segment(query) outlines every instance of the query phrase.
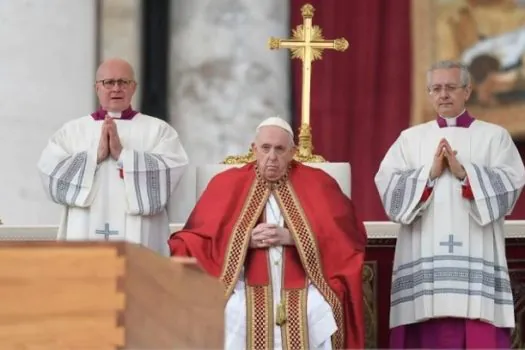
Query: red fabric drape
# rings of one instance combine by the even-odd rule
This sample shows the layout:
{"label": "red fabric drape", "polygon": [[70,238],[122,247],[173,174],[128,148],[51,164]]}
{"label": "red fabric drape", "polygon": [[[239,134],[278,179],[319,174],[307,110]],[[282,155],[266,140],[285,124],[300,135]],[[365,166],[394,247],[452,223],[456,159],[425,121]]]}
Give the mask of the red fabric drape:
{"label": "red fabric drape", "polygon": [[[291,23],[293,27],[303,22],[300,9],[307,1],[315,7],[313,24],[321,26],[325,38],[330,39],[345,37],[349,43],[349,48],[343,53],[325,49],[322,61],[314,61],[312,68],[311,121],[315,153],[324,156],[329,162],[349,162],[352,167],[352,197],[363,220],[387,220],[374,183],[374,176],[385,153],[401,131],[409,125],[410,111],[411,64],[410,21],[410,0],[374,0],[358,1],[326,0],[291,0]],[[300,126],[301,87],[301,61],[293,60],[293,95],[296,108],[294,124]]]}

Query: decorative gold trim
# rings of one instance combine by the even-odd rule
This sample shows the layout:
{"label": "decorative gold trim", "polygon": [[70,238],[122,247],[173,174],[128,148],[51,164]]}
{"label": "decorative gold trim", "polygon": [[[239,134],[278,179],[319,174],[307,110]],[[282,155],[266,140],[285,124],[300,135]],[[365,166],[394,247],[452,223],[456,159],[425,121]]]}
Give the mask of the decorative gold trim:
{"label": "decorative gold trim", "polygon": [[344,347],[345,331],[343,308],[341,302],[325,280],[323,275],[322,264],[316,240],[306,217],[298,201],[290,182],[286,182],[286,186],[279,187],[274,193],[281,210],[287,226],[295,241],[297,250],[300,256],[302,264],[308,277],[321,293],[330,305],[338,328],[332,337],[332,343],[333,347],[339,349]]}
{"label": "decorative gold trim", "polygon": [[[305,30],[303,25],[299,25],[294,29],[292,31],[292,40],[299,42],[303,42],[305,37]],[[310,33],[310,41],[323,41],[324,37],[321,28],[316,25],[312,25]],[[290,48],[292,57],[292,59],[298,59],[305,60],[304,46],[299,46]],[[321,48],[313,47],[311,50],[311,61],[320,60],[322,59],[322,55],[323,49]],[[277,39],[279,42],[279,49],[281,46],[281,40]]]}
{"label": "decorative gold trim", "polygon": [[243,266],[250,239],[250,235],[248,234],[255,225],[263,210],[270,194],[270,190],[266,187],[264,183],[255,180],[249,192],[248,197],[238,219],[234,226],[227,249],[220,279],[224,284],[226,291],[225,293],[227,298],[230,296],[237,281],[241,270]]}
{"label": "decorative gold trim", "polygon": [[246,339],[247,345],[247,349],[272,349],[274,346],[274,336],[273,332],[274,328],[273,313],[273,306],[272,285],[270,284],[267,286],[252,286],[246,285],[246,292],[247,328],[246,330],[247,334]]}
{"label": "decorative gold trim", "polygon": [[292,350],[297,349],[308,349],[309,347],[308,325],[307,308],[307,288],[301,289],[287,290],[283,290],[282,297],[285,302],[287,320],[282,328],[283,338],[283,343],[286,344],[286,349]]}
{"label": "decorative gold trim", "polygon": [[255,161],[255,156],[251,147],[246,155],[232,156],[230,156],[226,157],[222,164],[228,164],[232,165],[241,164],[246,164]]}
{"label": "decorative gold trim", "polygon": [[286,172],[281,178],[276,181],[270,181],[266,180],[260,172],[258,166],[256,165],[255,167],[256,179],[269,189],[274,190],[282,186],[287,182],[291,165],[289,165],[287,170],[286,171]]}

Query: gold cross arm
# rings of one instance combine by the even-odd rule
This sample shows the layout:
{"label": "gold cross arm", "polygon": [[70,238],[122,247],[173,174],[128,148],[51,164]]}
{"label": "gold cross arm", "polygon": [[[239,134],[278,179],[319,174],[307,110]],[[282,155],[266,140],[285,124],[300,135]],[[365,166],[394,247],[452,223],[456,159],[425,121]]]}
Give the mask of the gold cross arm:
{"label": "gold cross arm", "polygon": [[307,42],[300,40],[290,40],[282,39],[272,38],[269,40],[275,40],[269,44],[271,49],[290,48],[303,48],[308,45],[312,49],[334,49],[338,51],[344,51],[348,47],[348,43],[345,39],[341,39],[318,41],[313,41]]}
{"label": "gold cross arm", "polygon": [[298,26],[293,30],[291,39],[283,39],[271,37],[268,42],[269,48],[273,50],[283,48],[292,50],[292,58],[299,58],[303,60],[303,64],[309,64],[311,61],[322,58],[322,51],[325,49],[334,49],[337,51],[345,51],[349,46],[346,39],[342,38],[331,40],[325,40],[322,33],[322,29],[318,26],[312,26],[312,19],[314,9],[312,5],[306,4],[301,8],[303,19],[303,24]]}

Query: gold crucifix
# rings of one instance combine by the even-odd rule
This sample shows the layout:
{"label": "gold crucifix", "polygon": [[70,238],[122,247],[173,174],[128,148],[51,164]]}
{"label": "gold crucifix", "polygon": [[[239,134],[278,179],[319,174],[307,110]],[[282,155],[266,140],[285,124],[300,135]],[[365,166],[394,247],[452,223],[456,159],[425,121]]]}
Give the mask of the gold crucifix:
{"label": "gold crucifix", "polygon": [[312,61],[318,60],[322,59],[322,53],[324,49],[334,49],[337,51],[345,51],[349,45],[345,38],[341,38],[333,40],[324,40],[322,30],[318,25],[312,26],[312,20],[315,9],[311,4],[306,4],[301,7],[301,11],[303,19],[303,24],[298,26],[292,31],[292,39],[282,39],[271,37],[268,43],[270,49],[274,50],[282,48],[290,49],[292,53],[292,59],[297,58],[302,60],[302,80],[301,115],[301,124],[299,135],[298,153],[296,159],[302,162],[324,162],[325,160],[320,155],[313,155],[313,147],[310,123],[310,105],[311,75]]}
{"label": "gold crucifix", "polygon": [[[310,107],[311,73],[312,61],[322,59],[322,53],[324,49],[334,49],[337,51],[345,51],[349,45],[345,38],[341,38],[333,40],[324,40],[322,30],[318,25],[312,26],[312,20],[315,9],[311,4],[306,4],[301,7],[303,23],[292,30],[292,39],[282,39],[271,37],[268,42],[269,48],[275,50],[282,48],[291,50],[292,54],[292,58],[298,58],[302,60],[302,77],[301,118],[301,125],[299,133],[298,151],[294,158],[301,162],[325,162],[325,159],[319,155],[313,155],[313,146],[310,123]],[[240,156],[229,156],[222,163],[229,164],[247,163],[255,159],[254,154],[250,148],[248,154]]]}

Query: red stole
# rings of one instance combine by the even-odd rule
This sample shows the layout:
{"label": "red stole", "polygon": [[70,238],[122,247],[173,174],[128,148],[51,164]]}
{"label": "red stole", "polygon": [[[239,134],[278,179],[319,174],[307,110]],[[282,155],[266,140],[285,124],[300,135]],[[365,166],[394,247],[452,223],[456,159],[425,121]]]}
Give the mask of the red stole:
{"label": "red stole", "polygon": [[[245,263],[245,280],[248,285],[253,286],[269,286],[271,277],[268,266],[271,262],[269,256],[269,249],[249,249],[246,256]],[[287,290],[305,288],[307,285],[307,277],[301,262],[299,254],[295,246],[284,246],[282,264],[284,266],[283,277],[283,283],[282,288]]]}

